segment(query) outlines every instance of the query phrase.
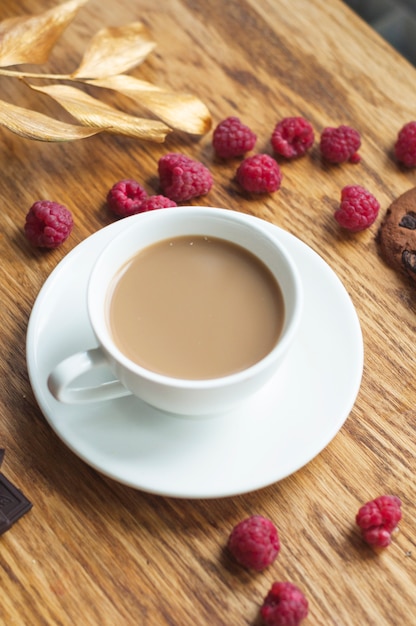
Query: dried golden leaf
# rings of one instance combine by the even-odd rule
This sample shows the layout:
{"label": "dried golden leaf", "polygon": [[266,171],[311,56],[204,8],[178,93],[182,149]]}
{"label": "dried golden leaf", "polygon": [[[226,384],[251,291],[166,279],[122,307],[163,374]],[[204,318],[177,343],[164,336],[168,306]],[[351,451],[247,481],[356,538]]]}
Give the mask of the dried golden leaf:
{"label": "dried golden leaf", "polygon": [[128,70],[140,64],[154,48],[156,44],[151,38],[150,34],[144,25],[138,21],[121,27],[106,28],[99,31],[93,38],[79,66],[72,76],[78,78],[94,78],[114,75]]}
{"label": "dried golden leaf", "polygon": [[88,81],[89,84],[118,91],[138,102],[172,127],[193,134],[204,134],[210,130],[212,120],[209,110],[203,102],[192,95],[184,93],[177,93],[162,89],[148,82],[126,75],[119,75]]}
{"label": "dried golden leaf", "polygon": [[75,16],[80,7],[84,5],[89,0],[70,0],[38,15],[10,18],[0,22],[0,66],[3,67],[11,65],[24,63],[39,64],[46,62],[53,47],[61,34]]}
{"label": "dried golden leaf", "polygon": [[163,142],[167,134],[171,132],[170,128],[161,122],[137,117],[124,113],[90,96],[84,92],[72,86],[56,84],[52,85],[31,87],[37,91],[47,94],[56,101],[81,123],[87,126],[104,129],[111,133],[121,134],[155,142]]}
{"label": "dried golden leaf", "polygon": [[25,138],[48,142],[59,142],[76,140],[92,136],[100,132],[100,129],[95,129],[69,124],[55,120],[38,112],[29,110],[0,100],[0,125]]}

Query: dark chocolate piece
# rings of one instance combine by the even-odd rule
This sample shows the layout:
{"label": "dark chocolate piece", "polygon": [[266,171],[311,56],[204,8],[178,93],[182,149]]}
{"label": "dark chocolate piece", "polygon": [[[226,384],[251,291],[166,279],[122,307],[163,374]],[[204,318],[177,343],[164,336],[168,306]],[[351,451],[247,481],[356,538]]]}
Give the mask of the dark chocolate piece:
{"label": "dark chocolate piece", "polygon": [[26,498],[22,492],[18,489],[0,472],[0,534],[5,532],[26,513],[32,508],[32,503]]}
{"label": "dark chocolate piece", "polygon": [[399,224],[400,227],[407,228],[411,230],[415,230],[416,228],[416,213],[412,211],[409,212],[403,216]]}
{"label": "dark chocolate piece", "polygon": [[403,264],[407,270],[416,273],[416,252],[407,250],[404,250],[402,254],[402,258]]}

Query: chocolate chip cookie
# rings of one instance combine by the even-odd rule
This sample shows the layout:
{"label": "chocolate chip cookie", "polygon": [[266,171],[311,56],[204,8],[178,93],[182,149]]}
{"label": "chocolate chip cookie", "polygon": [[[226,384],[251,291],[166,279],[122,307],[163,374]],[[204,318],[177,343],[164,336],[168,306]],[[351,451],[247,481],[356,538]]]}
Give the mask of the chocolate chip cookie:
{"label": "chocolate chip cookie", "polygon": [[413,188],[403,194],[393,202],[387,211],[378,233],[378,241],[381,255],[390,266],[409,277],[416,282],[416,188]]}

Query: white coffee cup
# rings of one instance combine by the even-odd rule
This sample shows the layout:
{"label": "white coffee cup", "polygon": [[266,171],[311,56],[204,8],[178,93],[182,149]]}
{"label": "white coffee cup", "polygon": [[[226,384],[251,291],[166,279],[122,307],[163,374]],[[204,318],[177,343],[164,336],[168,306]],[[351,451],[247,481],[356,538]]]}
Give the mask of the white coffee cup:
{"label": "white coffee cup", "polygon": [[[87,304],[89,319],[99,346],[74,354],[55,366],[48,379],[48,388],[55,398],[64,403],[84,403],[109,400],[130,394],[163,411],[190,416],[201,416],[223,412],[235,407],[261,388],[276,372],[286,355],[295,337],[301,319],[303,298],[300,278],[294,261],[273,233],[260,221],[254,223],[237,211],[210,207],[188,206],[157,210],[125,218],[123,230],[106,245],[93,266],[87,289]],[[149,370],[127,358],[114,343],[106,314],[109,286],[114,276],[122,266],[138,252],[160,241],[186,235],[212,237],[226,240],[243,247],[262,261],[272,273],[283,295],[285,315],[282,330],[277,343],[264,358],[243,370],[222,377],[198,380],[177,378]],[[91,386],[82,386],[82,376],[104,366],[112,370],[114,380]]]}

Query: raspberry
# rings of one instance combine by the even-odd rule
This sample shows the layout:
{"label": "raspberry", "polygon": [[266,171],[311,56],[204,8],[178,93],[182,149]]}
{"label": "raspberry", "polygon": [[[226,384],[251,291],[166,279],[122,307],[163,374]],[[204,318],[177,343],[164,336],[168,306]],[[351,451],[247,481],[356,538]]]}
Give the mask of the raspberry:
{"label": "raspberry", "polygon": [[271,521],[259,515],[254,515],[243,520],[234,527],[228,539],[228,548],[230,552],[239,564],[247,568],[261,571],[273,562],[279,553],[280,547],[280,543],[277,529]]}
{"label": "raspberry", "polygon": [[46,200],[42,200],[34,203],[27,214],[24,229],[25,234],[30,243],[38,247],[52,248],[56,248],[66,240],[71,232],[73,227],[73,220],[71,212],[65,207],[55,202]]}
{"label": "raspberry", "polygon": [[280,188],[282,177],[281,171],[275,160],[267,154],[257,154],[244,159],[238,168],[236,174],[236,179],[243,189],[249,192],[256,193],[263,193],[276,191]]}
{"label": "raspberry", "polygon": [[298,626],[302,620],[306,618],[308,614],[308,602],[301,590],[295,585],[289,582],[275,582],[272,586],[265,599],[260,611],[263,621],[266,626]]}
{"label": "raspberry", "polygon": [[273,148],[276,153],[288,159],[296,158],[303,155],[314,143],[314,132],[312,126],[307,120],[302,117],[287,117],[280,121],[275,127],[271,137],[271,143]]}
{"label": "raspberry", "polygon": [[348,185],[341,190],[341,202],[340,206],[336,211],[334,215],[337,222],[344,228],[353,232],[357,232],[366,229],[376,220],[380,207],[379,203],[375,197],[368,191],[364,188],[358,185]]}
{"label": "raspberry", "polygon": [[387,495],[383,495],[363,505],[359,510],[356,516],[356,522],[361,530],[363,538],[367,543],[380,547],[387,547],[391,542],[391,534],[396,529],[398,522],[402,519],[401,506],[401,501],[397,496]]}
{"label": "raspberry", "polygon": [[119,217],[126,217],[140,212],[140,206],[143,200],[147,197],[147,193],[143,187],[137,182],[131,179],[124,179],[114,184],[107,195],[107,202],[111,210]]}
{"label": "raspberry", "polygon": [[184,201],[206,194],[212,188],[213,180],[210,170],[200,162],[178,153],[169,153],[159,159],[158,168],[160,179],[161,188],[166,196],[175,202]]}
{"label": "raspberry", "polygon": [[174,207],[177,206],[175,202],[166,197],[162,195],[152,195],[143,200],[140,206],[140,212],[144,212],[162,208]]}
{"label": "raspberry", "polygon": [[218,156],[222,158],[228,158],[240,156],[253,149],[257,139],[257,137],[253,131],[242,123],[238,117],[231,116],[223,120],[214,130],[212,143],[215,151]]}
{"label": "raspberry", "polygon": [[416,166],[416,121],[411,121],[403,126],[398,135],[394,148],[395,155],[398,161],[402,162],[405,166],[410,167]]}
{"label": "raspberry", "polygon": [[341,163],[347,161],[354,163],[358,163],[361,159],[357,152],[361,144],[360,134],[354,129],[346,125],[342,125],[337,128],[325,128],[321,134],[320,145],[321,155],[327,160],[333,163]]}

